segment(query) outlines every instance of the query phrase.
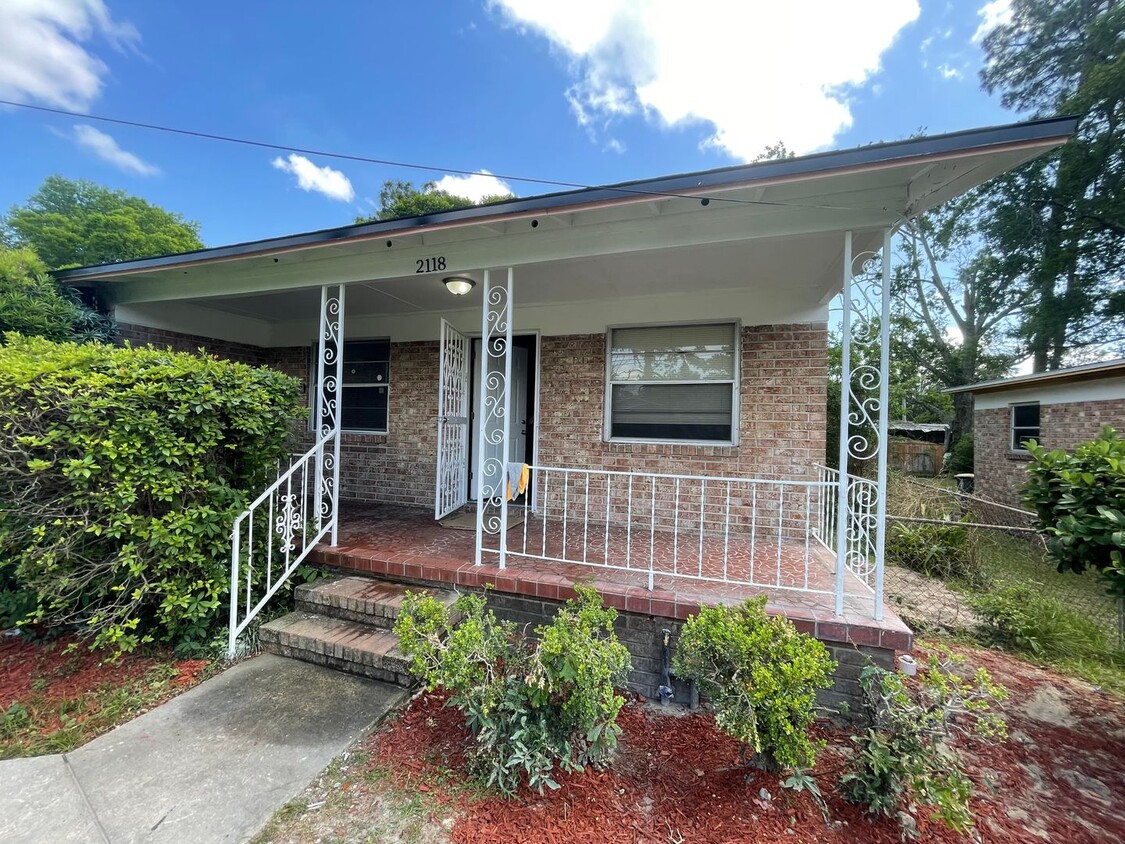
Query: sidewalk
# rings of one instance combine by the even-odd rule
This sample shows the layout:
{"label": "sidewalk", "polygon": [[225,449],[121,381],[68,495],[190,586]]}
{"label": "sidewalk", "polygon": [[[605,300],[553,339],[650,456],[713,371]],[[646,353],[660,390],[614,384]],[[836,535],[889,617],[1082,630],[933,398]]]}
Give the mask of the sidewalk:
{"label": "sidewalk", "polygon": [[401,689],[293,660],[266,655],[245,661],[71,753],[0,762],[0,840],[8,844],[98,844],[242,842],[255,834],[277,808],[289,800],[406,694]]}

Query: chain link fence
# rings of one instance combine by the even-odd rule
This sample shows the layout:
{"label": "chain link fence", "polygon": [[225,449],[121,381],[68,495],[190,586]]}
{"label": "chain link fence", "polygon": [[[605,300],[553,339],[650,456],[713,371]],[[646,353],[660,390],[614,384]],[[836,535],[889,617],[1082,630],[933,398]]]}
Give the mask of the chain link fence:
{"label": "chain link fence", "polygon": [[[923,631],[971,631],[981,623],[973,608],[974,597],[990,591],[1016,585],[1033,585],[1104,628],[1107,640],[1125,651],[1125,606],[1109,595],[1095,573],[1058,572],[1048,557],[1042,537],[1032,526],[1035,514],[955,490],[952,479],[942,477],[922,479],[898,475],[890,477],[888,488],[888,552],[885,573],[885,594],[888,604],[915,629]],[[952,522],[958,530],[949,531]]]}

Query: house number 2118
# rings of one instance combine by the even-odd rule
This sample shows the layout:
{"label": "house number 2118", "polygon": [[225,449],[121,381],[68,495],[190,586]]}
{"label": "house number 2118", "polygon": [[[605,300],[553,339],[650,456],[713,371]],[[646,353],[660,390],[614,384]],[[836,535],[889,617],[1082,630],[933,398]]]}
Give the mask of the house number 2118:
{"label": "house number 2118", "polygon": [[446,270],[446,258],[441,256],[416,260],[416,274],[442,271]]}

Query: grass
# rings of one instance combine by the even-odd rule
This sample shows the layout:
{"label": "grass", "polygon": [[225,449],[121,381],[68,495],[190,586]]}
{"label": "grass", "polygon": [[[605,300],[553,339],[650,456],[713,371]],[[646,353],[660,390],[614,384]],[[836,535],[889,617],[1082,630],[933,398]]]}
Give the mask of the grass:
{"label": "grass", "polygon": [[0,716],[0,759],[70,751],[103,733],[164,701],[179,689],[173,681],[180,675],[175,664],[163,664],[150,669],[144,676],[119,686],[107,685],[58,700],[47,700],[44,696],[47,682],[39,679],[33,682],[33,694],[29,700],[13,703]]}
{"label": "grass", "polygon": [[431,795],[439,791],[446,795],[477,794],[476,787],[449,768],[436,764],[427,768],[420,787],[407,789],[398,784],[391,766],[373,758],[365,751],[350,751],[332,762],[322,775],[299,797],[279,809],[264,828],[252,840],[252,844],[278,844],[330,839],[344,842],[426,844],[448,840],[449,816],[444,825],[434,820],[443,815],[450,816],[452,810]]}
{"label": "grass", "polygon": [[[973,641],[1004,648],[1036,663],[1085,680],[1125,696],[1125,645],[1120,638],[1121,610],[1095,573],[1058,572],[1039,540],[1034,535],[977,527],[968,521],[970,553],[978,575],[969,580],[949,579],[945,584],[962,595],[986,623],[983,629],[969,632]],[[940,479],[910,479],[895,476],[889,485],[890,513],[933,518],[941,512],[956,518],[958,504]],[[1014,527],[1031,524],[1017,513],[997,509],[987,517],[992,521],[1002,520]]]}

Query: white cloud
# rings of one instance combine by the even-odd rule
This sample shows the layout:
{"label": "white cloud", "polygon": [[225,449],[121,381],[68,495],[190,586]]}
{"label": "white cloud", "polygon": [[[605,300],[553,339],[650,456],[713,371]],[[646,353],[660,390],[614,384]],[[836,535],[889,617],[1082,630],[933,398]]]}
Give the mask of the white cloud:
{"label": "white cloud", "polygon": [[467,175],[447,175],[435,182],[435,189],[448,192],[453,195],[468,198],[478,203],[485,197],[514,193],[509,185],[486,170],[482,170],[478,173]]}
{"label": "white cloud", "polygon": [[956,67],[943,63],[937,69],[942,78],[946,80],[960,80],[964,78],[964,74],[962,70]]}
{"label": "white cloud", "polygon": [[296,176],[298,187],[306,191],[315,191],[335,200],[349,202],[354,199],[354,190],[350,181],[343,173],[328,166],[319,167],[303,156],[296,154],[291,154],[284,158],[278,157],[271,162],[273,167]]}
{"label": "white cloud", "polygon": [[918,0],[869,0],[859,15],[852,4],[832,0],[811,0],[805,3],[733,3],[698,0],[687,11],[680,0],[571,0],[565,3],[536,0],[488,0],[514,27],[543,36],[568,59],[575,81],[565,94],[579,123],[595,134],[623,116],[639,114],[670,127],[710,123],[704,145],[720,148],[735,158],[749,160],[781,138],[789,148],[804,153],[827,145],[853,122],[844,88],[865,83],[880,69],[880,58],[901,30],[919,16]]}
{"label": "white cloud", "polygon": [[103,0],[3,0],[0,4],[0,97],[21,102],[40,102],[53,106],[75,110],[86,109],[100,93],[109,67],[87,48],[90,42],[100,38],[117,50],[136,49],[141,36],[131,23],[114,21]]}
{"label": "white cloud", "polygon": [[143,176],[158,175],[161,171],[158,167],[145,161],[135,154],[122,149],[113,137],[89,125],[75,125],[74,130],[75,139],[80,146],[90,151],[96,156],[126,172]]}
{"label": "white cloud", "polygon": [[981,22],[973,35],[971,40],[975,43],[981,42],[998,26],[1009,23],[1012,19],[1013,14],[1012,5],[1012,0],[991,0],[976,11],[981,20]]}

